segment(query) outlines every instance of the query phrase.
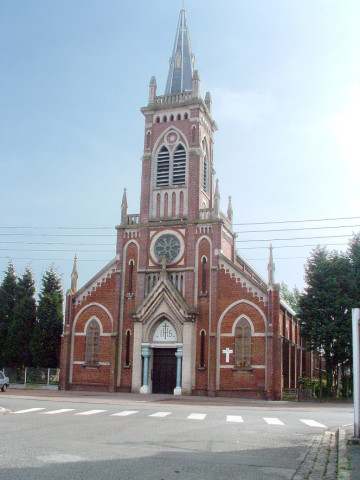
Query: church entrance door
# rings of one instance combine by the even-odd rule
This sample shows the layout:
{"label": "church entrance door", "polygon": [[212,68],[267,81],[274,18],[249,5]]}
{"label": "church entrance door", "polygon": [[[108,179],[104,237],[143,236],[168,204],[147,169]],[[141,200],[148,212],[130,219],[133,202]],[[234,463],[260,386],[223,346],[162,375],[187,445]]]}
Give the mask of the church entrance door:
{"label": "church entrance door", "polygon": [[176,349],[170,348],[155,348],[154,351],[153,363],[152,388],[152,393],[158,393],[173,394],[176,384],[177,360],[175,354]]}

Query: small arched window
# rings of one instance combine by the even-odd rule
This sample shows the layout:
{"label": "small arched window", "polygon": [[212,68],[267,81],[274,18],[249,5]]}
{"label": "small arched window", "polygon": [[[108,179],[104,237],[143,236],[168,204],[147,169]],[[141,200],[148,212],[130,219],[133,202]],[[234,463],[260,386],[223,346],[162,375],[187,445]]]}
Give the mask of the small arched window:
{"label": "small arched window", "polygon": [[192,143],[195,143],[196,139],[196,126],[192,126],[191,132],[192,134]]}
{"label": "small arched window", "polygon": [[249,323],[245,318],[241,318],[237,324],[235,330],[235,367],[240,368],[250,368],[251,364],[251,327]]}
{"label": "small arched window", "polygon": [[188,113],[185,113],[184,115],[184,119],[186,119],[187,121],[188,117]]}
{"label": "small arched window", "polygon": [[86,342],[85,361],[85,365],[89,367],[97,367],[99,364],[100,337],[100,327],[98,322],[94,318],[88,325],[86,331]]}
{"label": "small arched window", "polygon": [[181,114],[178,114],[177,116],[177,120],[181,120]]}
{"label": "small arched window", "polygon": [[174,116],[172,113],[170,116],[170,121],[174,121]]}
{"label": "small arched window", "polygon": [[158,115],[156,118],[156,123],[160,123],[160,118]]}
{"label": "small arched window", "polygon": [[199,367],[204,368],[205,366],[205,335],[206,335],[204,330],[202,330],[200,334],[200,363]]}
{"label": "small arched window", "polygon": [[126,336],[125,353],[125,364],[126,366],[130,366],[130,349],[131,335],[130,330],[127,330],[126,332]]}
{"label": "small arched window", "polygon": [[150,144],[151,132],[149,132],[151,131],[147,132],[146,137],[146,148],[148,149],[150,148]]}
{"label": "small arched window", "polygon": [[129,275],[128,288],[128,292],[131,296],[133,293],[133,281],[134,265],[134,261],[132,260],[130,260],[129,265]]}
{"label": "small arched window", "polygon": [[167,117],[165,114],[163,117],[163,122],[167,122]]}
{"label": "small arched window", "polygon": [[207,292],[207,261],[206,257],[204,257],[202,258],[201,267],[201,271],[202,269],[201,276],[201,288],[202,294],[206,294]]}

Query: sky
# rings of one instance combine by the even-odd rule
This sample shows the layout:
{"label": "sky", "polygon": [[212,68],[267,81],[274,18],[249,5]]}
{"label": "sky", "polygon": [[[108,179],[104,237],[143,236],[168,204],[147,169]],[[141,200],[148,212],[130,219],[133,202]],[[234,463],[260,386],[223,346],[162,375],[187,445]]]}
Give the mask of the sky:
{"label": "sky", "polygon": [[[159,94],[163,94],[181,5],[181,0],[0,0],[0,281],[11,258],[19,275],[30,264],[39,289],[42,275],[52,264],[62,277],[64,289],[69,288],[74,255],[78,256],[79,288],[105,266],[115,255],[115,225],[120,223],[122,191],[127,187],[128,213],[139,213],[141,158],[143,151],[144,120],[139,108],[147,104],[150,77],[156,75]],[[215,135],[214,164],[220,188],[222,210],[226,213],[228,195],[232,197],[234,231],[238,232],[237,247],[263,277],[267,280],[268,247],[274,244],[275,280],[304,289],[304,264],[317,244],[344,252],[353,232],[360,232],[360,61],[360,1],[353,0],[186,0],[185,4],[196,68],[200,72],[202,97],[210,90],[213,103],[213,116],[219,128]]]}

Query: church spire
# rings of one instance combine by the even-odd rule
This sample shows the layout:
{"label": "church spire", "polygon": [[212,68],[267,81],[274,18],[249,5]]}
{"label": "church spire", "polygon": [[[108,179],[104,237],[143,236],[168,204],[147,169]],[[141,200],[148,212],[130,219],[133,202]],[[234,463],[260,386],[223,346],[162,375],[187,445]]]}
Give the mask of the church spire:
{"label": "church spire", "polygon": [[192,82],[194,70],[194,56],[191,51],[191,46],[188,26],[187,21],[186,12],[183,4],[183,8],[181,9],[175,39],[173,51],[170,61],[169,71],[165,93],[165,95],[188,91],[192,91],[193,86]]}

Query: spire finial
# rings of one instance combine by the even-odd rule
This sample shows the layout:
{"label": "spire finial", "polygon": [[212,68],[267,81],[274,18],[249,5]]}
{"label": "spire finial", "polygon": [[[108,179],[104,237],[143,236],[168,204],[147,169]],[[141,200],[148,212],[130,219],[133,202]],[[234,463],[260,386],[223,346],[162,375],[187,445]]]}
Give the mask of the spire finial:
{"label": "spire finial", "polygon": [[273,259],[273,247],[271,243],[269,249],[270,250],[269,254],[268,273],[268,285],[269,287],[273,287],[274,283],[274,279],[275,265]]}
{"label": "spire finial", "polygon": [[182,10],[185,10],[185,0],[182,0]]}
{"label": "spire finial", "polygon": [[228,198],[228,203],[227,216],[230,222],[232,223],[233,219],[233,215],[232,202],[231,203],[232,198],[230,195]]}
{"label": "spire finial", "polygon": [[125,224],[126,223],[127,209],[128,208],[126,192],[127,190],[125,187],[124,190],[121,207],[121,224]]}
{"label": "spire finial", "polygon": [[77,289],[78,272],[77,269],[77,256],[75,253],[73,268],[71,276],[71,289],[72,293],[76,293]]}
{"label": "spire finial", "polygon": [[214,211],[215,217],[217,217],[219,216],[220,204],[220,198],[219,185],[219,181],[220,180],[216,179],[216,183],[214,197]]}

